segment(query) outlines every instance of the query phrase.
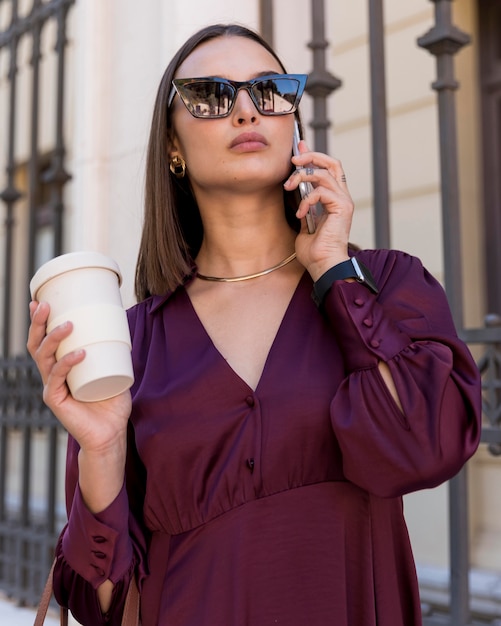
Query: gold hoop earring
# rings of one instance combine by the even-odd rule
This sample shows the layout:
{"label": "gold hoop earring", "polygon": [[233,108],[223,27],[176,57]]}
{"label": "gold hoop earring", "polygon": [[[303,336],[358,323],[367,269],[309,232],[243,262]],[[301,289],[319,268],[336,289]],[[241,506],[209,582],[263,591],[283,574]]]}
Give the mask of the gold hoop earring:
{"label": "gold hoop earring", "polygon": [[183,158],[178,155],[171,158],[169,167],[171,172],[173,173],[176,178],[184,178],[186,171],[186,163]]}

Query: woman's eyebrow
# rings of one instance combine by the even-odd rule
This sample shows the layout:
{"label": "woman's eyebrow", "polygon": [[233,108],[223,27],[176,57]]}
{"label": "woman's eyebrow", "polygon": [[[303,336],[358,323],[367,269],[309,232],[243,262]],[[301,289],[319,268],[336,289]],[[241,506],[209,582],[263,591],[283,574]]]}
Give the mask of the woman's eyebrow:
{"label": "woman's eyebrow", "polygon": [[255,75],[256,79],[258,77],[270,75],[280,75],[280,72],[276,71],[277,70],[269,71],[270,70],[266,71],[260,72]]}

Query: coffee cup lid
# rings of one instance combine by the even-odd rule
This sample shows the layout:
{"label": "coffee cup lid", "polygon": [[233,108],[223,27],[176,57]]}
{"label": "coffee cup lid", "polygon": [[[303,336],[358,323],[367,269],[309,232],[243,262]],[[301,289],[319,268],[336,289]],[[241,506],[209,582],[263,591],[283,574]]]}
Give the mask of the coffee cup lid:
{"label": "coffee cup lid", "polygon": [[122,284],[122,276],[118,264],[111,258],[101,253],[93,251],[77,251],[58,256],[50,260],[40,267],[30,281],[30,289],[31,297],[36,301],[36,295],[38,291],[46,282],[63,273],[84,267],[91,267],[109,269],[117,274],[119,286]]}

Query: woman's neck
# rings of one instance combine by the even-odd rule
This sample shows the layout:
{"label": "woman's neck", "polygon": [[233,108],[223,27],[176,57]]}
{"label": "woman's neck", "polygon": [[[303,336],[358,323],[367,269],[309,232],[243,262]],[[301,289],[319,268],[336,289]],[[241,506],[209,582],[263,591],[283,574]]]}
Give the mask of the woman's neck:
{"label": "woman's neck", "polygon": [[283,206],[252,202],[250,198],[242,198],[232,206],[227,203],[216,206],[202,206],[201,211],[204,228],[204,239],[196,259],[197,267],[201,273],[216,276],[239,276],[263,270],[280,262],[294,252],[294,245],[296,234],[287,223]]}

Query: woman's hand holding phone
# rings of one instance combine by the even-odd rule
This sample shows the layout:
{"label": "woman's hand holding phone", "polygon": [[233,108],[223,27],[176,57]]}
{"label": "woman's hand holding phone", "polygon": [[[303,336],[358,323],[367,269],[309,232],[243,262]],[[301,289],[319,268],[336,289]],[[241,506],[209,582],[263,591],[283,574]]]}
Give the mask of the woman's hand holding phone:
{"label": "woman's hand holding phone", "polygon": [[[305,143],[294,142],[297,147],[298,154],[293,156],[292,161],[296,168],[284,185],[286,190],[301,189],[301,184],[306,183],[310,186],[297,211],[297,217],[303,221],[303,226],[296,240],[296,251],[299,260],[306,268],[315,281],[326,271],[335,265],[348,259],[348,244],[352,221],[354,205],[348,189],[344,172],[340,161],[322,153],[309,151]],[[315,228],[313,232],[310,228],[308,215],[314,218]],[[317,215],[317,205],[322,208]]]}
{"label": "woman's hand holding phone", "polygon": [[[311,204],[305,217],[308,231],[311,235],[315,232],[316,228],[317,211],[319,207]],[[293,144],[293,156],[300,156],[299,143],[301,140],[299,129],[299,125],[296,118],[294,125]],[[303,200],[307,199],[313,190],[313,185],[307,181],[300,181],[298,186],[300,191],[300,195]],[[298,165],[295,170],[301,169]]]}

